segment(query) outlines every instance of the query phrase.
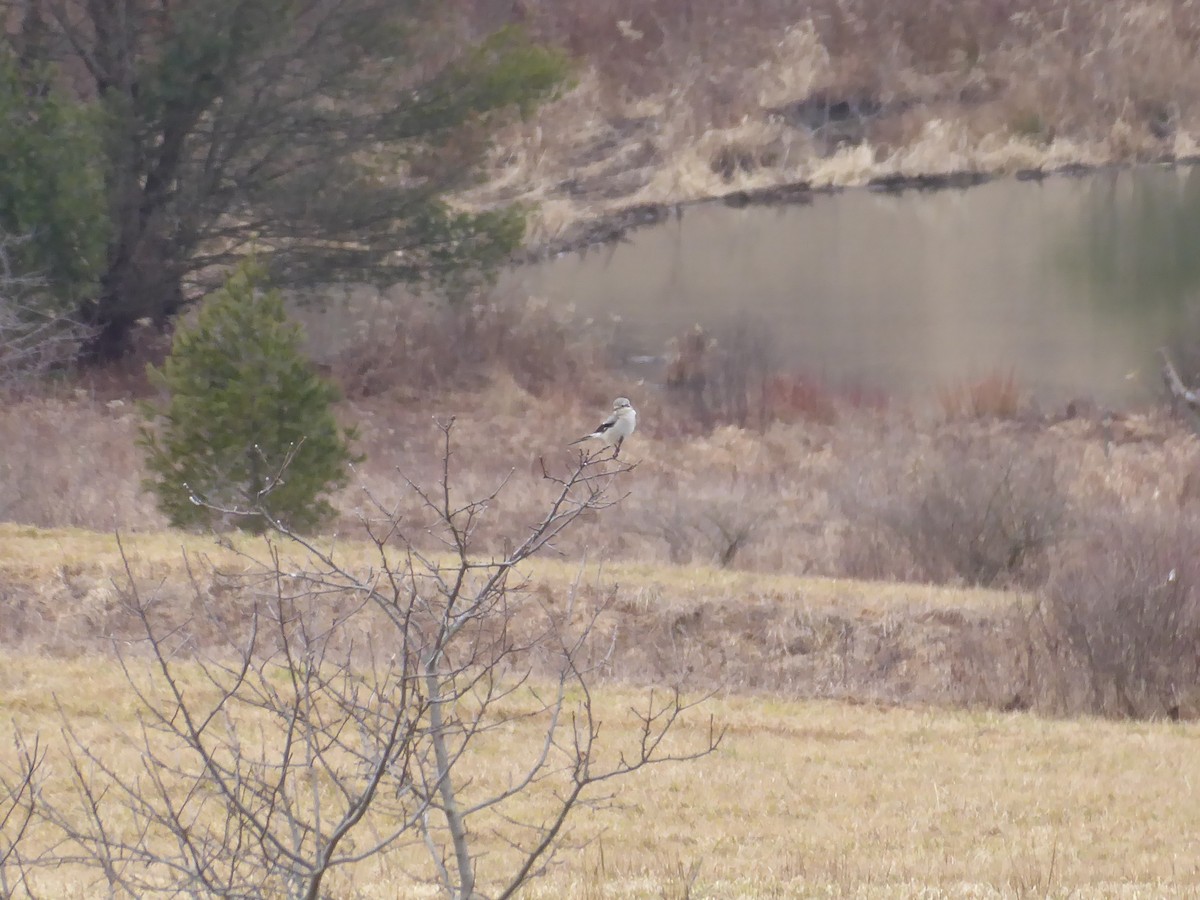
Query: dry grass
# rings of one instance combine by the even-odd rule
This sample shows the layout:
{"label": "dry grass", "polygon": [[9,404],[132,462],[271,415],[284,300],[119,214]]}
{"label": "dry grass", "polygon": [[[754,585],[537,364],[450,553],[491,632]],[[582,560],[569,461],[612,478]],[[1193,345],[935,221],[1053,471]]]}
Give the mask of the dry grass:
{"label": "dry grass", "polygon": [[462,199],[470,205],[517,199],[541,203],[531,237],[535,242],[553,237],[574,222],[640,202],[669,203],[802,181],[818,185],[862,184],[873,178],[964,171],[995,173],[1193,155],[1200,140],[1200,12],[1186,0],[1127,0],[1099,5],[1083,0],[991,0],[873,3],[820,0],[800,5],[771,0],[695,0],[520,2],[497,17],[495,4],[463,0],[467,18],[491,11],[490,23],[517,19],[534,33],[571,51],[581,63],[576,85],[565,96],[501,135],[483,188]]}
{"label": "dry grass", "polygon": [[1007,372],[993,372],[974,380],[969,380],[945,387],[938,392],[938,399],[947,420],[988,418],[1009,419],[1015,418],[1021,410],[1022,394],[1015,378],[1015,372],[1011,370]]}
{"label": "dry grass", "polygon": [[[937,447],[954,444],[968,456],[987,457],[987,447],[1002,444],[1021,454],[1053,461],[1058,485],[1071,508],[1139,509],[1184,497],[1186,476],[1200,457],[1200,444],[1186,426],[1155,413],[1102,418],[931,421],[904,409],[876,410],[837,401],[833,419],[804,417],[748,429],[725,426],[700,434],[680,426],[681,408],[670,394],[597,376],[584,396],[565,396],[558,388],[535,394],[502,367],[481,387],[440,392],[419,386],[343,403],[338,415],[360,429],[359,449],[367,458],[334,502],[341,514],[338,532],[351,534],[365,510],[364,489],[405,516],[419,514],[401,476],[429,485],[437,478],[437,432],[432,417],[457,417],[454,465],[461,490],[475,496],[509,478],[508,486],[480,524],[481,547],[495,549],[520,536],[546,499],[541,464],[561,468],[573,453],[567,446],[617,392],[630,394],[640,413],[639,430],[622,455],[638,465],[625,484],[630,497],[607,517],[587,520],[559,546],[566,557],[634,561],[719,561],[729,548],[728,536],[753,526],[727,563],[755,571],[902,578],[915,574],[900,568],[846,566],[847,553],[870,539],[847,497],[891,495],[904,474],[928,468]],[[14,399],[0,411],[0,521],[48,527],[75,526],[101,531],[145,531],[163,527],[152,497],[141,491],[141,463],[134,439],[139,418],[130,400],[70,396]],[[762,513],[747,523],[747,511]]]}
{"label": "dry grass", "polygon": [[0,446],[6,448],[0,458],[0,519],[42,526],[81,526],[103,529],[161,527],[166,523],[140,489],[143,472],[141,453],[134,444],[139,417],[130,399],[97,400],[82,390],[76,395],[0,403]]}
{"label": "dry grass", "polygon": [[[765,698],[730,697],[714,701],[689,722],[681,741],[706,728],[708,712],[730,729],[718,754],[698,762],[648,772],[623,784],[612,807],[576,821],[574,836],[591,844],[569,855],[527,894],[536,897],[940,897],[1019,896],[1146,897],[1193,896],[1200,887],[1199,838],[1189,784],[1200,778],[1196,726],[1043,720],[1021,714],[939,712],[822,702],[795,703]],[[82,736],[108,752],[122,771],[133,771],[139,759],[120,739],[120,730],[134,726],[133,707],[117,668],[106,658],[82,657],[66,661],[12,654],[0,674],[0,716],[24,729],[57,730],[56,696]],[[369,859],[337,882],[337,895],[349,897],[435,896],[406,877],[403,857]],[[529,736],[518,727],[472,762],[479,779],[503,779],[507,760],[526,750]],[[613,741],[631,739],[624,710],[635,696],[614,685],[601,691],[599,702]],[[93,889],[74,872],[48,872],[54,897],[85,897]]]}
{"label": "dry grass", "polygon": [[[1025,604],[1022,597],[993,591],[950,589],[924,585],[758,574],[709,567],[544,558],[522,564],[528,590],[542,603],[555,608],[580,580],[578,604],[583,612],[600,611],[599,629],[611,643],[611,656],[604,669],[606,679],[652,685],[681,684],[698,691],[719,688],[772,692],[783,697],[836,696],[939,703],[1004,702],[1024,686],[1019,657],[1003,629],[1006,611]],[[6,609],[0,640],[6,646],[54,656],[107,652],[113,641],[136,637],[140,629],[121,601],[125,572],[115,536],[92,532],[0,526],[0,601]],[[270,563],[264,540],[245,536],[221,547],[208,538],[159,532],[124,536],[122,541],[140,591],[163,599],[163,614],[201,650],[216,649],[246,626],[245,586]],[[365,543],[342,540],[336,552],[344,564],[363,570],[376,561]],[[283,547],[284,566],[294,571],[312,564],[295,548]],[[331,595],[322,601],[329,615],[353,603]],[[978,663],[982,645],[993,655],[985,671]]]}
{"label": "dry grass", "polygon": [[[608,736],[628,740],[631,685],[677,684],[690,691],[723,690],[705,710],[731,729],[721,751],[710,759],[649,774],[624,784],[612,808],[579,818],[574,837],[592,841],[528,894],[547,897],[974,896],[1188,896],[1200,891],[1197,832],[1188,800],[1196,725],[1055,720],[948,708],[980,706],[1063,710],[1041,696],[1022,623],[1030,598],[1003,592],[835,577],[845,542],[859,539],[838,498],[876,472],[896,472],[935,458],[939,444],[981,448],[998,442],[1057,459],[1059,484],[1073,503],[1114,510],[1151,510],[1188,502],[1186,479],[1198,456],[1196,437],[1156,415],[1097,420],[922,420],[902,411],[840,410],[834,420],[771,424],[762,431],[726,427],[685,439],[658,414],[664,400],[636,397],[644,423],[624,454],[637,463],[625,504],[560,544],[563,557],[538,560],[524,569],[539,602],[553,606],[578,576],[583,610],[606,607],[597,627],[613,644],[600,689]],[[209,537],[162,531],[147,499],[137,495],[130,409],[87,397],[25,400],[5,410],[12,440],[3,463],[26,473],[23,509],[75,523],[101,509],[94,528],[37,528],[29,512],[0,528],[0,640],[7,660],[0,677],[0,719],[55,734],[55,696],[83,738],[126,767],[139,758],[120,738],[134,711],[112,659],[110,641],[129,634],[117,588],[123,570],[103,496],[110,492],[137,511],[125,540],[135,578],[165,599],[172,620],[191,630],[199,648],[214,647],[243,623],[237,577],[267,555],[261,539],[241,537],[221,548]],[[436,446],[428,406],[458,415],[460,487],[472,494],[512,473],[510,487],[480,526],[483,552],[513,538],[541,505],[540,458],[555,466],[564,443],[595,408],[523,388],[510,376],[408,405],[388,395],[345,405],[341,413],[359,422],[370,458],[357,479],[414,518],[394,466],[423,481],[433,477]],[[632,527],[672,497],[689,499],[677,522],[740,522],[744,508],[773,508],[730,561],[742,569],[715,567],[711,532],[698,534],[689,565],[670,565],[670,538]],[[369,860],[335,886],[345,896],[423,896],[404,857]],[[51,433],[17,427],[40,418],[70,433],[106,436],[87,464],[44,445]],[[506,776],[505,762],[533,739],[517,727],[472,763],[480,784]],[[349,563],[367,565],[367,549],[353,538],[358,487],[341,496],[340,555]],[[53,896],[88,896],[93,887],[65,868],[48,874]],[[854,702],[798,702],[816,696]],[[109,467],[105,481],[84,477]],[[687,728],[708,727],[700,715]]]}
{"label": "dry grass", "polygon": [[[1158,413],[1053,420],[1031,414],[999,418],[990,400],[972,417],[927,416],[905,408],[871,406],[818,389],[816,407],[808,395],[746,426],[683,427],[694,398],[626,382],[601,367],[602,351],[559,318],[527,309],[478,313],[514,333],[532,335],[515,355],[509,343],[478,339],[464,376],[447,369],[454,386],[413,374],[403,358],[389,376],[400,383],[342,403],[337,413],[358,428],[365,460],[334,502],[340,514],[334,530],[346,554],[360,553],[361,517],[379,515],[368,493],[419,535],[426,516],[404,478],[430,487],[440,476],[438,432],[432,417],[456,418],[452,477],[461,496],[480,497],[507,483],[477,523],[474,539],[479,554],[497,553],[521,540],[544,511],[549,492],[542,466],[561,471],[576,452],[567,446],[616,393],[629,394],[639,410],[639,430],[621,456],[636,467],[622,481],[628,497],[606,514],[586,517],[554,545],[558,555],[528,570],[535,589],[556,597],[584,564],[587,601],[598,605],[616,589],[618,601],[603,614],[617,641],[611,677],[649,684],[684,679],[699,689],[717,686],[801,696],[869,697],[894,701],[1032,707],[1060,711],[1033,682],[1019,597],[955,590],[976,581],[1034,589],[1061,564],[1058,548],[1077,546],[1072,528],[1097,509],[1116,516],[1189,504],[1200,443],[1186,427]],[[236,591],[221,573],[207,575],[202,598],[184,590],[179,551],[185,547],[236,573],[238,563],[202,537],[166,532],[151,497],[142,492],[133,401],[109,392],[82,390],[13,398],[0,415],[0,521],[9,521],[0,540],[0,642],[60,656],[102,647],[124,627],[111,580],[117,571],[112,530],[127,535],[144,579],[165,578],[182,619],[208,603],[237,619]],[[566,396],[535,355],[544,335],[552,335],[545,365],[555,372],[568,370],[579,345],[592,371],[589,395]],[[966,565],[941,553],[968,528],[994,537],[981,570],[975,541],[957,542]],[[468,321],[429,323],[430,333],[449,348]],[[1012,500],[992,522],[997,483]],[[1013,529],[1028,538],[1013,563]],[[942,581],[950,590],[913,586],[913,581]],[[1009,378],[985,396],[1008,396]],[[947,447],[959,463],[949,472]],[[376,358],[387,364],[385,341]]]}

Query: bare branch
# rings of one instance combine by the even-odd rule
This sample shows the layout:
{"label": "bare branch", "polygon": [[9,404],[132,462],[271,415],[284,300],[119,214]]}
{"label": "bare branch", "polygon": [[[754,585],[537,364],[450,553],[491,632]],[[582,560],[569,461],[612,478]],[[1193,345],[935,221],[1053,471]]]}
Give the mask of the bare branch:
{"label": "bare branch", "polygon": [[73,361],[79,349],[94,331],[58,309],[47,300],[48,286],[45,280],[36,276],[18,274],[12,263],[12,251],[29,237],[15,237],[0,232],[0,387],[12,387],[41,378]]}
{"label": "bare branch", "polygon": [[10,772],[0,772],[0,896],[13,897],[18,887],[22,887],[27,893],[32,893],[26,878],[27,870],[38,861],[23,851],[23,843],[36,814],[40,795],[40,773],[45,762],[46,750],[37,734],[30,743],[14,726],[13,741],[17,757],[16,767]]}
{"label": "bare branch", "polygon": [[[45,815],[73,849],[72,859],[96,867],[107,886],[139,895],[190,893],[319,898],[332,871],[402,848],[423,849],[429,861],[420,874],[457,900],[478,896],[481,888],[507,897],[545,870],[568,838],[567,824],[574,811],[610,801],[613,783],[649,765],[693,759],[714,751],[722,738],[717,729],[687,749],[668,748],[664,740],[692,706],[677,692],[650,695],[636,711],[631,746],[601,750],[601,723],[592,699],[593,682],[612,649],[599,624],[613,593],[583,603],[582,566],[562,605],[548,603],[532,591],[518,567],[580,518],[618,503],[617,482],[632,468],[607,453],[575,455],[563,472],[542,471],[551,489],[546,505],[520,545],[498,558],[475,553],[476,528],[498,507],[510,477],[477,498],[459,499],[454,487],[453,419],[439,424],[440,474],[435,490],[404,480],[435,524],[412,533],[395,513],[367,495],[383,525],[364,522],[372,553],[366,563],[348,561],[339,546],[294,533],[263,508],[219,512],[260,515],[270,528],[265,554],[240,553],[244,571],[213,573],[235,587],[244,619],[235,629],[222,626],[227,646],[219,653],[199,654],[191,634],[205,624],[203,573],[192,558],[184,559],[199,612],[194,620],[171,622],[169,603],[141,586],[118,535],[125,571],[119,594],[138,635],[138,655],[118,644],[120,662],[141,708],[140,733],[126,737],[143,760],[139,773],[123,776],[63,720],[82,818],[53,805]],[[536,735],[524,758],[507,759],[499,782],[467,776],[485,735],[518,728]],[[114,807],[132,812],[133,828],[113,830]],[[510,849],[505,864],[484,848],[488,836]]]}
{"label": "bare branch", "polygon": [[1166,348],[1160,347],[1158,351],[1163,363],[1162,375],[1170,397],[1173,410],[1177,407],[1181,402],[1188,414],[1193,429],[1200,432],[1200,393],[1186,387]]}

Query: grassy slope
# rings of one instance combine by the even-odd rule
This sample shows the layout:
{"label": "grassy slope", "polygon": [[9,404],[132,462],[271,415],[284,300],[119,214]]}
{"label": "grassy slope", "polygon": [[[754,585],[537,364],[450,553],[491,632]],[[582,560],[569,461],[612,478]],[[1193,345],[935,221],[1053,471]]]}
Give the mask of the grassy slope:
{"label": "grassy slope", "polygon": [[[1200,837],[1190,785],[1200,778],[1199,726],[1048,720],[1026,715],[907,708],[858,702],[799,701],[727,691],[688,721],[693,733],[706,729],[708,712],[729,730],[719,753],[698,763],[647,772],[623,786],[616,807],[579,816],[577,836],[599,838],[583,851],[569,854],[532,896],[681,897],[694,874],[691,896],[907,896],[920,888],[929,896],[1018,895],[1031,892],[1083,896],[1166,896],[1200,888]],[[621,563],[585,570],[584,580],[621,587],[617,614],[642,644],[653,635],[657,614],[667,616],[681,654],[714,653],[712,645],[688,646],[688,623],[700,608],[714,621],[740,607],[823,610],[850,620],[901,614],[905,622],[930,614],[960,615],[997,609],[1012,599],[1000,593]],[[56,731],[55,697],[94,746],[103,743],[132,772],[139,755],[119,741],[119,732],[134,721],[134,705],[110,656],[39,653],[36,639],[8,652],[0,674],[0,718],[48,734]],[[120,558],[112,535],[73,529],[46,530],[0,525],[0,578],[10,587],[40,587],[67,611],[44,628],[79,634],[72,614],[97,630],[97,589],[120,573]],[[159,532],[130,535],[125,546],[135,573],[162,585],[182,577],[181,549],[225,567],[237,558],[203,538]],[[618,656],[632,667],[599,692],[611,738],[624,742],[634,737],[624,714],[636,697],[628,681],[655,680],[632,655]],[[766,623],[757,617],[758,640],[737,639],[738,629],[714,622],[725,672],[738,673],[748,664],[736,654],[785,655],[769,632],[787,617]],[[369,896],[416,895],[397,857],[346,875]],[[479,778],[503,778],[503,761],[535,745],[518,731],[504,750],[480,759]],[[538,589],[564,589],[578,570],[553,560],[530,567]],[[88,895],[77,873],[55,873],[63,894]],[[345,557],[366,556],[362,548],[346,544]],[[74,585],[80,600],[61,593],[61,585]],[[246,539],[238,547],[252,553],[257,545]]]}
{"label": "grassy slope", "polygon": [[[624,786],[616,809],[578,820],[584,836],[603,829],[600,841],[553,872],[541,896],[681,897],[695,866],[694,896],[910,896],[922,885],[949,896],[1037,893],[1156,897],[1200,889],[1194,804],[1197,726],[1160,723],[1140,725],[946,710],[945,705],[979,700],[983,669],[1011,658],[995,618],[1019,598],[1003,593],[669,565],[653,561],[591,562],[582,573],[583,597],[597,602],[617,591],[603,622],[616,636],[613,680],[601,688],[616,734],[631,736],[615,723],[634,685],[661,684],[683,678],[691,688],[729,687],[710,709],[731,731],[719,755],[695,765],[659,770]],[[119,730],[134,714],[103,635],[119,622],[120,557],[111,532],[0,524],[0,647],[0,719],[56,732],[51,696],[60,697],[83,732],[117,751]],[[1090,437],[1063,444],[1089,462],[1075,477],[1086,496],[1173,496],[1172,474],[1187,470],[1191,438],[1117,443],[1107,456]],[[756,442],[742,434],[663,445],[645,437],[636,498],[652,506],[673,493],[655,485],[655,458],[701,473],[726,454],[745,469],[775,443],[790,476],[799,480],[812,451],[802,428]],[[237,558],[208,539],[158,530],[148,515],[124,540],[139,583],[177,595],[181,616],[198,613],[183,583],[182,549],[220,568],[238,568]],[[67,473],[81,486],[96,481],[74,450],[55,463],[45,444],[28,435],[13,446],[45,464],[21,483],[72,509],[80,494],[54,477]],[[481,424],[464,434],[463,465],[476,489],[494,474],[483,463],[518,458]],[[578,564],[550,558],[529,566],[533,587],[555,596],[579,574]],[[414,895],[400,880],[397,862],[356,872],[383,896]],[[519,527],[536,501],[535,479],[516,479],[516,510],[499,516],[506,531]],[[769,538],[793,559],[802,533],[786,518]],[[401,459],[415,460],[428,443],[398,428]],[[646,560],[648,543],[634,537],[623,553]],[[365,550],[347,542],[345,558],[364,562]],[[202,602],[229,602],[228,593],[212,590]],[[796,481],[795,497],[815,493],[807,482]],[[803,699],[816,696],[849,699],[849,704]],[[103,420],[119,438],[128,426]],[[607,547],[590,531],[583,544]],[[206,565],[200,564],[203,587],[212,587]],[[133,472],[124,493],[137,498]]]}
{"label": "grassy slope", "polygon": [[[761,594],[781,597],[802,594],[810,606],[850,607],[861,612],[915,604],[937,608],[988,608],[1007,596],[1001,592],[976,589],[747,572],[709,567],[630,562],[602,562],[583,566],[583,572],[640,592],[669,591],[700,599]],[[0,522],[0,573],[26,581],[58,576],[63,567],[116,575],[121,565],[121,546],[132,561],[152,571],[181,570],[182,554],[202,555],[216,562],[232,562],[236,555],[209,537],[174,531],[141,532],[119,536],[109,533],[76,528],[46,529]],[[533,559],[524,565],[527,574],[536,581],[561,588],[579,576],[579,565],[556,559]],[[340,548],[341,557],[350,562],[369,561],[372,547],[347,541]],[[236,550],[253,554],[266,546],[262,540],[236,535],[231,543]]]}
{"label": "grassy slope", "polygon": [[762,0],[649,0],[641,4],[564,2],[520,4],[523,22],[536,33],[569,48],[580,62],[579,80],[561,99],[502,134],[484,186],[463,200],[480,205],[515,199],[539,204],[530,237],[535,244],[568,233],[571,225],[637,203],[669,203],[804,181],[817,186],[861,185],[874,178],[966,171],[992,173],[1193,157],[1200,137],[1200,96],[1196,90],[1198,15],[1194,4],[1172,0],[1096,4],[1077,0],[987,0],[931,5],[925,2],[856,3],[822,0],[793,4]]}
{"label": "grassy slope", "polygon": [[[552,603],[578,583],[581,601],[589,610],[604,607],[599,624],[613,639],[612,677],[617,681],[644,684],[680,681],[696,689],[729,688],[740,691],[766,691],[790,697],[835,696],[906,702],[958,703],[1009,697],[1012,676],[988,657],[1011,657],[999,619],[1021,599],[1003,592],[733,570],[642,562],[575,562],[552,558],[531,560],[522,566],[530,589]],[[0,633],[10,646],[56,655],[107,651],[109,636],[134,636],[137,632],[122,609],[120,592],[127,579],[115,536],[81,529],[46,529],[0,524],[0,584],[7,588],[9,611]],[[189,617],[201,645],[220,647],[223,634],[208,619],[237,623],[246,617],[227,576],[256,568],[270,557],[262,540],[241,537],[225,548],[208,538],[164,531],[131,533],[121,538],[134,580],[144,595],[157,591],[179,622]],[[343,565],[364,570],[374,561],[368,545],[344,540],[336,551]],[[307,568],[300,554],[283,547],[284,566]]]}

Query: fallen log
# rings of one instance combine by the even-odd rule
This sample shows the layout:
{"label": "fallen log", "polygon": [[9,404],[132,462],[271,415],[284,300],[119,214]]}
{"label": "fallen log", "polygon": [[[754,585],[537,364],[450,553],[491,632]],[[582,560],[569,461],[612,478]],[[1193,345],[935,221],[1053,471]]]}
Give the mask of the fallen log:
{"label": "fallen log", "polygon": [[1164,381],[1173,400],[1184,402],[1193,409],[1200,410],[1200,394],[1193,390],[1187,388],[1184,383],[1165,348],[1160,347],[1158,351],[1163,361],[1163,368],[1162,373]]}

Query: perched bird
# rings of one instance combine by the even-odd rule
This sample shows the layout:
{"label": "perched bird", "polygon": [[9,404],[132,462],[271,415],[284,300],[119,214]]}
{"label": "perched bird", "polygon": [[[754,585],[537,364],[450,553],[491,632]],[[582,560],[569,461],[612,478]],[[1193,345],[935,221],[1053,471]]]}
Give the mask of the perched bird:
{"label": "perched bird", "polygon": [[614,401],[612,414],[600,424],[595,431],[571,443],[576,444],[593,439],[603,440],[606,445],[614,446],[614,458],[618,456],[624,439],[631,435],[635,431],[637,418],[636,412],[627,398],[621,397]]}

